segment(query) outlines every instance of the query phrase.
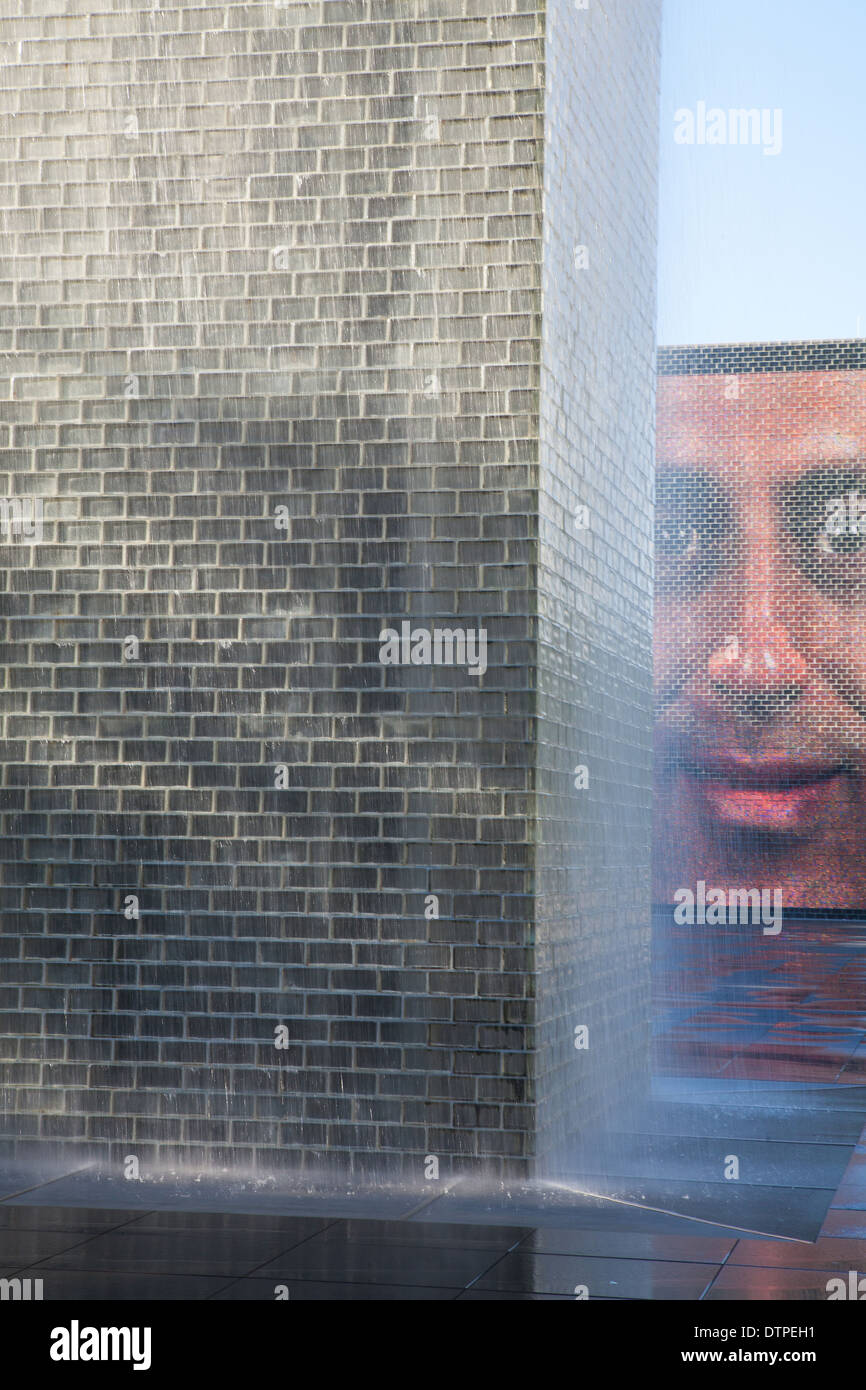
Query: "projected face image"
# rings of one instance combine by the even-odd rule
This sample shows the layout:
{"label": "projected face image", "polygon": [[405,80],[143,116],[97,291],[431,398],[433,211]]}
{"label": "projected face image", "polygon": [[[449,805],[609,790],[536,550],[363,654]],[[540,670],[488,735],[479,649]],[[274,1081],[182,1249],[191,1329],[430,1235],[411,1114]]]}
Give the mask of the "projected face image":
{"label": "projected face image", "polygon": [[805,371],[740,375],[661,376],[658,385],[656,524],[654,897],[672,903],[678,890],[701,881],[727,889],[781,890],[784,907],[843,909],[866,905],[866,371]]}

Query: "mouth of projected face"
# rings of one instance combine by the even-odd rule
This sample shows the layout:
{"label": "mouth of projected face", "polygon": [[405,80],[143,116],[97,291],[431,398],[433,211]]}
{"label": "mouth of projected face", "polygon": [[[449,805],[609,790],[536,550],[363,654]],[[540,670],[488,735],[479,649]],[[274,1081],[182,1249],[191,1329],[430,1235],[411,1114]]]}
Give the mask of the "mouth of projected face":
{"label": "mouth of projected face", "polygon": [[849,771],[839,763],[812,763],[786,759],[753,759],[731,758],[683,768],[681,774],[688,782],[702,806],[705,816],[718,824],[769,830],[799,832],[830,817],[836,812],[842,813],[849,805]]}

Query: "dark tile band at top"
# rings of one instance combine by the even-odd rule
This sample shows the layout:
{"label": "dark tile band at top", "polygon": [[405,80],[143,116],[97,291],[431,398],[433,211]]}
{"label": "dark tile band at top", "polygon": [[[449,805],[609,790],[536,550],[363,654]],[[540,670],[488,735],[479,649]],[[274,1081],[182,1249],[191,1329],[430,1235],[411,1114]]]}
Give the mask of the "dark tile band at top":
{"label": "dark tile band at top", "polygon": [[795,342],[744,343],[713,345],[668,346],[659,348],[657,354],[657,370],[660,375],[688,375],[866,369],[866,339],[848,340],[822,340]]}

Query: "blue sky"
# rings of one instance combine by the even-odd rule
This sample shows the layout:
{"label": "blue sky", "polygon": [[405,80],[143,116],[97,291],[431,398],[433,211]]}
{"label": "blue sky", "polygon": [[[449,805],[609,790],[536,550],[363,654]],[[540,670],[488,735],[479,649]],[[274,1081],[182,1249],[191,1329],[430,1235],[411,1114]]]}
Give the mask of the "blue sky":
{"label": "blue sky", "polygon": [[[658,340],[662,344],[866,337],[866,0],[676,0],[664,0],[661,107]],[[782,109],[780,154],[764,155],[761,146],[676,144],[674,111],[687,107],[696,113],[699,100],[708,107]]]}

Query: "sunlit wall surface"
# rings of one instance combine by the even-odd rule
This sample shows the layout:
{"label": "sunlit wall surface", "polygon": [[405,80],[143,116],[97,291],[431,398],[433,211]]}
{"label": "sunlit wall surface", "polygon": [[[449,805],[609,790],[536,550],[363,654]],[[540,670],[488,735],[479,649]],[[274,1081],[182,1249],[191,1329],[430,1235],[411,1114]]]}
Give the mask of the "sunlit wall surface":
{"label": "sunlit wall surface", "polygon": [[625,1],[582,9],[561,0],[548,8],[539,509],[538,634],[538,807],[536,901],[538,921],[538,1105],[542,1148],[567,1156],[569,1135],[585,1135],[645,1082],[648,1032],[651,770],[651,584],[654,388],[655,252],[659,7]]}
{"label": "sunlit wall surface", "polygon": [[[560,9],[554,85],[545,89],[545,13],[532,3],[382,3],[113,5],[42,1],[3,12],[0,147],[9,179],[0,232],[9,277],[0,419],[2,510],[2,1133],[5,1152],[73,1146],[121,1161],[309,1167],[332,1161],[428,1177],[428,1160],[526,1167],[538,1149],[534,860],[538,835],[550,835],[563,886],[543,889],[548,934],[579,927],[585,988],[559,1007],[557,1046],[573,1069],[562,1099],[591,1123],[605,1088],[586,1082],[589,1066],[622,1077],[635,1061],[635,1023],[604,1027],[588,1060],[573,1048],[574,1027],[632,1003],[607,964],[621,907],[606,900],[621,847],[590,885],[588,849],[640,824],[601,805],[640,807],[645,793],[611,791],[616,769],[648,736],[638,633],[625,608],[644,589],[652,251],[655,3],[640,34],[623,6]],[[627,122],[619,74],[627,71],[641,151],[603,185]],[[605,741],[618,651],[627,653],[623,733],[614,755]],[[574,763],[588,761],[597,830],[561,829],[580,809]],[[542,256],[550,246],[551,358],[542,383]],[[543,241],[544,120],[556,120],[548,223]],[[576,500],[591,507],[591,539],[570,530]],[[604,96],[613,122],[607,133],[590,103]],[[538,822],[534,784],[540,763],[546,808]],[[628,223],[616,200],[636,177]],[[572,256],[584,239],[592,257],[588,272]],[[571,87],[575,63],[596,74]]]}

